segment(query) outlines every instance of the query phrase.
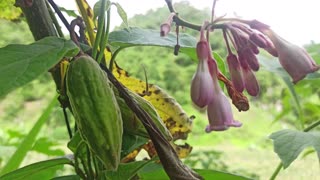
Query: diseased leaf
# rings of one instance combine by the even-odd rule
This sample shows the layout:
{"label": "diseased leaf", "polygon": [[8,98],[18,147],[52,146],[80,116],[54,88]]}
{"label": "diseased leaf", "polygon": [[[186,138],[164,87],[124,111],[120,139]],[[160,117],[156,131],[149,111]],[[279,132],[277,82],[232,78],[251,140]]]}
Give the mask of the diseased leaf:
{"label": "diseased leaf", "polygon": [[295,130],[282,130],[271,134],[270,138],[274,141],[274,151],[277,153],[281,160],[283,164],[284,168],[287,168],[298,156],[306,147],[312,147],[318,152],[316,153],[320,153],[320,133],[318,132],[302,132]]}
{"label": "diseased leaf", "polygon": [[21,180],[26,179],[30,176],[33,176],[39,173],[41,173],[52,167],[65,164],[71,164],[72,162],[72,160],[68,158],[64,157],[60,158],[59,158],[43,161],[42,161],[32,164],[26,166],[11,172],[3,175],[3,176],[0,177],[1,180]]}
{"label": "diseased leaf", "polygon": [[117,11],[122,20],[126,27],[130,26],[128,24],[127,15],[125,11],[119,3],[115,3],[113,4],[117,7]]}
{"label": "diseased leaf", "polygon": [[118,67],[118,68],[113,70],[113,73],[118,80],[124,85],[131,90],[147,100],[156,108],[161,118],[164,122],[167,127],[170,131],[174,139],[186,139],[187,135],[191,130],[192,119],[189,118],[182,108],[176,101],[175,99],[170,96],[157,86],[153,84],[148,84],[148,87],[146,87],[146,83],[141,80],[128,76],[127,72]]}
{"label": "diseased leaf", "polygon": [[71,41],[55,37],[48,37],[28,45],[9,45],[0,49],[0,85],[0,97],[5,95],[11,91],[31,81],[36,78],[40,75],[46,72],[61,60],[65,56],[71,57],[76,55],[79,51],[78,47]]}
{"label": "diseased leaf", "polygon": [[86,35],[89,41],[89,44],[92,45],[94,44],[95,39],[95,35],[94,28],[95,24],[93,18],[93,12],[92,8],[91,8],[86,0],[76,0],[77,6],[81,15],[81,16],[84,21],[86,28]]}
{"label": "diseased leaf", "polygon": [[[189,117],[182,108],[176,101],[175,99],[170,96],[157,86],[149,83],[147,88],[146,83],[141,80],[128,76],[128,73],[117,66],[114,66],[113,71],[114,76],[125,86],[132,91],[136,93],[142,97],[150,102],[156,109],[161,118],[173,137],[173,141],[180,139],[186,139],[192,128],[192,118]],[[188,155],[191,151],[192,147],[187,144],[183,145],[176,145],[173,147],[177,150],[179,157],[184,157]]]}

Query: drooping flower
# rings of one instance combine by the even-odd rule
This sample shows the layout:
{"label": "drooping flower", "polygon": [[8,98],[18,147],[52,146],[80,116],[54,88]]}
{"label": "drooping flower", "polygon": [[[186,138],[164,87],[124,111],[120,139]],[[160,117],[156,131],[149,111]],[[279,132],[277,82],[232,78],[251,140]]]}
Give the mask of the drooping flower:
{"label": "drooping flower", "polygon": [[274,45],[278,53],[280,63],[283,67],[286,70],[293,80],[293,83],[296,83],[301,80],[308,74],[316,71],[320,68],[315,62],[309,54],[302,48],[287,41],[279,36],[270,29],[264,29],[262,32],[268,36],[270,38]]}
{"label": "drooping flower", "polygon": [[173,19],[173,18],[175,14],[176,13],[170,13],[170,14],[166,21],[160,25],[160,36],[163,37],[167,35],[170,31],[171,30],[171,26]]}
{"label": "drooping flower", "polygon": [[209,54],[209,68],[211,71],[212,78],[214,89],[213,88],[214,99],[208,104],[207,111],[209,121],[209,125],[206,128],[206,132],[217,131],[222,131],[227,129],[230,127],[240,127],[242,124],[239,122],[234,120],[232,112],[230,103],[228,102],[227,98],[222,91],[218,82],[218,69],[216,61]]}
{"label": "drooping flower", "polygon": [[239,127],[243,124],[241,122],[234,120],[230,103],[228,102],[227,98],[222,91],[220,91],[218,96],[208,105],[208,107],[207,111],[209,120],[209,124],[206,128],[205,131],[209,133],[209,132],[214,131],[222,131],[226,130],[230,127]]}
{"label": "drooping flower", "polygon": [[208,64],[208,60],[206,59],[204,60],[199,60],[199,61],[196,73],[193,77],[191,85],[191,98],[194,103],[198,106],[202,108],[209,104],[213,99],[214,97],[213,90],[214,88],[212,78],[209,71]]}
{"label": "drooping flower", "polygon": [[198,61],[199,59],[197,70],[193,77],[191,85],[191,98],[194,103],[198,106],[202,108],[209,104],[213,99],[214,97],[213,91],[214,87],[208,64],[209,64],[208,60],[209,56],[209,47],[208,43],[205,38],[204,35],[203,30],[201,33],[200,40],[197,44],[196,51],[197,51]]}

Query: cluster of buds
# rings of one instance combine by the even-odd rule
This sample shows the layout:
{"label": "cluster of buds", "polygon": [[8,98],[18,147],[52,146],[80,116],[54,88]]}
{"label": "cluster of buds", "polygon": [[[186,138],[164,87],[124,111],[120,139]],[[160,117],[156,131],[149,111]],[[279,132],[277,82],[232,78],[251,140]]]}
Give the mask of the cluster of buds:
{"label": "cluster of buds", "polygon": [[[245,89],[250,96],[257,96],[259,93],[259,85],[254,73],[259,70],[259,63],[256,55],[259,55],[259,48],[263,49],[273,56],[278,58],[282,66],[291,77],[294,84],[303,79],[308,74],[316,71],[320,68],[311,57],[304,49],[285,40],[271,30],[269,26],[256,20],[248,21],[237,19],[229,19],[219,18],[210,24],[205,22],[200,31],[200,39],[197,44],[196,49],[198,60],[198,65],[197,70],[193,77],[191,85],[191,98],[195,105],[201,108],[207,107],[209,123],[206,129],[206,132],[227,130],[230,127],[240,127],[242,124],[234,119],[233,116],[230,103],[224,93],[221,89],[218,80],[222,81],[226,86],[229,95],[233,104],[237,107],[239,111],[245,111],[249,109],[248,99],[242,94]],[[226,60],[228,67],[231,81],[226,78],[219,70],[216,62],[212,55],[211,47],[208,39],[209,32],[214,29],[222,29],[228,54]],[[161,36],[168,34],[170,30],[167,25],[170,25],[175,14],[173,12],[165,23],[161,25]],[[207,30],[207,37],[205,37],[205,30]],[[224,22],[219,25],[218,22]]]}

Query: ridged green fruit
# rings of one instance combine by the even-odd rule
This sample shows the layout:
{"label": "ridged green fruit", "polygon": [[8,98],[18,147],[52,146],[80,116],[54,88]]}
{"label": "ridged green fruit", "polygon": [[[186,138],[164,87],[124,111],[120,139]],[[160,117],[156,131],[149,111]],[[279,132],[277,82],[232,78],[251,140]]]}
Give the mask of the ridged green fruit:
{"label": "ridged green fruit", "polygon": [[90,57],[86,55],[82,55],[71,62],[67,72],[66,81],[67,95],[69,98],[72,110],[81,135],[92,151],[102,162],[105,166],[107,170],[116,170],[119,164],[122,141],[123,126],[122,123],[121,113],[114,94],[113,89],[107,76],[100,68],[97,62],[96,62]]}

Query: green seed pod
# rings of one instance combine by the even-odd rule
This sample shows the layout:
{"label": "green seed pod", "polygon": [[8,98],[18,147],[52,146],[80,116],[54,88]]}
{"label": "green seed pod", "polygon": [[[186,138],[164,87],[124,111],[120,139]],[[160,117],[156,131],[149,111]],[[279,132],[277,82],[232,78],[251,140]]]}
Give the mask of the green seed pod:
{"label": "green seed pod", "polygon": [[105,166],[107,170],[116,170],[119,164],[122,141],[123,126],[122,123],[121,113],[111,85],[107,76],[100,68],[98,64],[90,57],[86,55],[82,55],[71,62],[67,72],[66,82],[67,94],[69,98],[71,107],[73,111],[75,118],[77,124],[81,135],[92,151],[102,162]]}

